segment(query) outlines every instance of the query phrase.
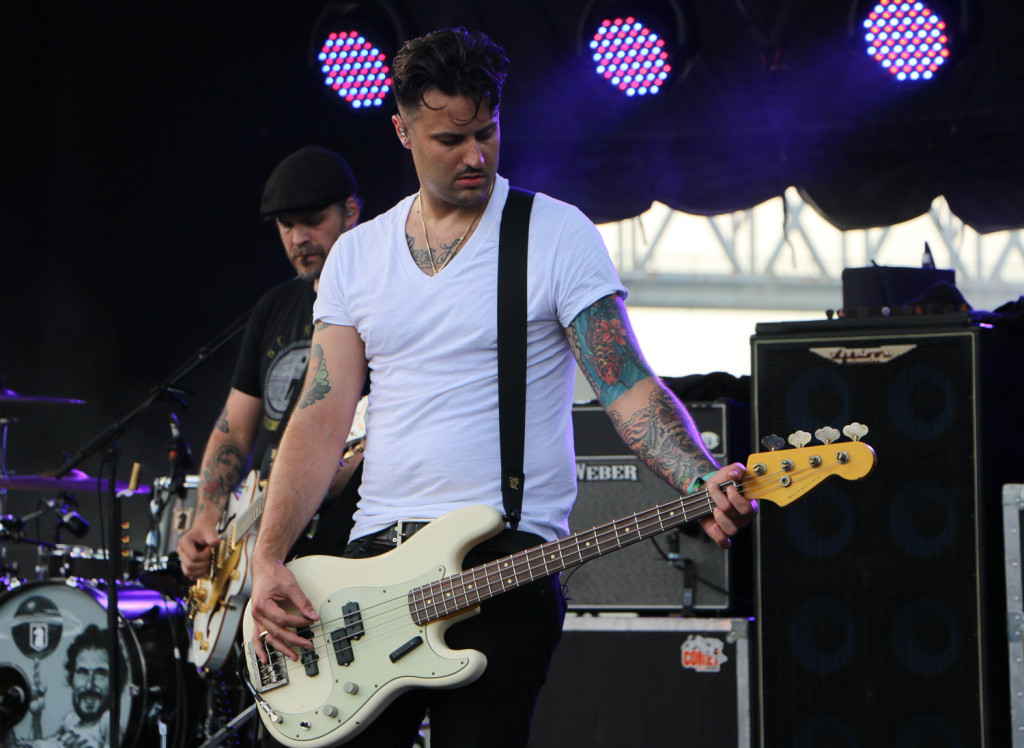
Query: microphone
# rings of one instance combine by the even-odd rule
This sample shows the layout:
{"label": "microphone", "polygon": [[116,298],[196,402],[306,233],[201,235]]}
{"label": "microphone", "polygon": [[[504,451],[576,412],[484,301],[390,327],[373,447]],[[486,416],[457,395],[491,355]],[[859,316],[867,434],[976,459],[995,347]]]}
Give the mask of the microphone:
{"label": "microphone", "polygon": [[29,685],[26,678],[19,668],[5,665],[0,667],[0,728],[5,729],[11,728],[23,719],[28,710],[29,700]]}
{"label": "microphone", "polygon": [[24,537],[25,522],[23,519],[14,515],[2,515],[0,518],[0,543],[10,539],[19,541]]}
{"label": "microphone", "polygon": [[79,514],[79,512],[67,505],[73,501],[69,498],[47,499],[46,504],[60,515],[58,522],[59,526],[65,528],[76,538],[82,538],[90,530],[90,523]]}
{"label": "microphone", "polygon": [[169,446],[170,473],[172,477],[178,470],[187,471],[193,467],[193,460],[189,445],[184,438],[179,426],[177,415],[171,411],[170,421],[171,440]]}

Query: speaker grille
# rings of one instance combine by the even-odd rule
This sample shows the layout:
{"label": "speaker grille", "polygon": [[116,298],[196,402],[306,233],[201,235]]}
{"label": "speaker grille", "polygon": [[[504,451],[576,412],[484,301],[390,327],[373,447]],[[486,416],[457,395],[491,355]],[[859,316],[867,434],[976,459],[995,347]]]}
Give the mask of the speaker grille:
{"label": "speaker grille", "polygon": [[[592,560],[562,575],[568,586],[570,610],[627,610],[651,613],[683,609],[686,598],[696,613],[749,610],[749,584],[736,584],[734,561],[740,570],[750,569],[752,552],[745,554],[742,540],[729,553],[717,547],[696,524],[679,531],[673,530]],[[570,519],[570,531],[576,533],[677,498],[678,494],[639,461],[625,446],[602,407],[580,405],[573,408],[578,494]],[[746,451],[749,428],[749,409],[745,403],[720,401],[686,403],[712,455],[721,462],[732,460],[734,451]],[[689,592],[684,594],[684,576],[680,566],[671,564],[666,556],[675,548],[681,560],[691,563],[695,578]]]}
{"label": "speaker grille", "polygon": [[984,649],[980,580],[985,572],[979,551],[982,529],[979,508],[977,392],[979,385],[977,330],[968,328],[958,331],[872,331],[853,333],[758,335],[754,338],[755,432],[785,437],[793,431],[860,422],[871,428],[866,440],[879,456],[874,474],[861,482],[830,481],[785,511],[765,502],[757,524],[757,605],[760,641],[760,694],[764,745],[983,745],[985,732],[982,716]]}

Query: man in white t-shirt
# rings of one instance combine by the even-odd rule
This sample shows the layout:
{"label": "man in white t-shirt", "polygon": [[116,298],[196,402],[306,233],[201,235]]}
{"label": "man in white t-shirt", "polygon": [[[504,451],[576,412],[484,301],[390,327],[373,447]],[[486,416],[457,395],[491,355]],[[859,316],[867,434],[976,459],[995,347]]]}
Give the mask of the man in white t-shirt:
{"label": "man in white t-shirt", "polygon": [[[389,552],[416,530],[458,508],[482,504],[503,511],[497,406],[497,233],[510,185],[498,173],[500,95],[509,60],[485,35],[454,28],[409,41],[394,59],[393,76],[398,112],[392,119],[400,143],[410,150],[421,188],[387,213],[341,236],[324,269],[314,313],[316,324],[306,385],[285,435],[269,487],[263,522],[254,556],[252,647],[265,662],[264,642],[293,660],[313,644],[307,628],[319,615],[282,560],[328,484],[368,370],[371,384],[361,497],[346,557],[363,558]],[[743,476],[742,464],[719,468],[703,445],[691,418],[645,363],[628,322],[621,285],[596,228],[575,207],[536,194],[528,229],[525,478],[521,523],[475,546],[464,559],[468,568],[564,535],[576,491],[571,425],[572,359],[580,364],[624,441],[648,466],[680,492],[706,483],[716,508],[701,525],[722,548],[757,510],[730,482]],[[487,655],[487,667],[474,683],[450,690],[416,689],[399,695],[350,745],[410,746],[428,709],[433,743],[442,746],[522,746],[527,743],[533,707],[561,630],[565,602],[555,574],[483,601],[480,615],[455,624],[445,636],[450,647],[477,649]],[[337,579],[338,589],[361,584],[356,579]],[[409,579],[427,570],[409,569]]]}

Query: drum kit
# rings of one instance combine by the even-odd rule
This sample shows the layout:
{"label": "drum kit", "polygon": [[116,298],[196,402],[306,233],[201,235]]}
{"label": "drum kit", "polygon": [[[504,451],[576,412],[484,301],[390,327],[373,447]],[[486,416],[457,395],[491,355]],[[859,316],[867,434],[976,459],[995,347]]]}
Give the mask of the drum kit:
{"label": "drum kit", "polygon": [[[178,538],[189,526],[199,478],[181,474],[156,479],[152,487],[108,481],[73,470],[62,476],[9,474],[6,463],[8,427],[18,421],[8,414],[18,405],[79,405],[83,400],[25,396],[0,387],[0,746],[68,745],[179,746],[221,745],[234,735],[211,741],[246,700],[238,673],[203,673],[188,662],[190,629],[184,599],[188,589],[174,553]],[[93,491],[126,497],[141,494],[149,496],[150,527],[143,552],[129,547],[130,537],[120,538],[119,575],[111,575],[110,550],[64,543],[65,533],[77,539],[85,535],[90,525],[79,513],[75,494]],[[119,699],[109,683],[80,688],[75,660],[91,652],[106,664],[108,653],[119,650]],[[21,517],[5,513],[10,494],[23,492],[39,497],[36,510]],[[8,547],[35,547],[36,563],[31,576],[21,576],[19,564],[8,561]],[[47,517],[55,520],[54,539],[29,538],[26,531]],[[116,641],[108,632],[116,619]],[[117,612],[109,612],[112,598]]]}

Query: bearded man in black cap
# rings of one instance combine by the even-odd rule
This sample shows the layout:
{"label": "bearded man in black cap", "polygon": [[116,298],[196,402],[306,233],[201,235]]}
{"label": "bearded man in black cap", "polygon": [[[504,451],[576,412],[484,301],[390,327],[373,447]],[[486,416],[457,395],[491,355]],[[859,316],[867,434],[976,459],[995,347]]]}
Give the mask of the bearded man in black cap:
{"label": "bearded man in black cap", "polygon": [[[361,207],[355,178],[348,164],[340,155],[316,146],[307,146],[286,157],[272,172],[262,193],[261,216],[275,222],[288,259],[299,276],[270,290],[255,304],[244,336],[227,401],[208,440],[201,465],[195,518],[190,529],[179,539],[177,549],[184,575],[194,580],[209,572],[211,550],[218,542],[217,525],[232,493],[250,464],[264,475],[268,460],[301,389],[313,331],[312,312],[320,274],[327,256],[338,237],[358,223]],[[340,494],[358,465],[360,454],[340,466],[327,496]]]}

